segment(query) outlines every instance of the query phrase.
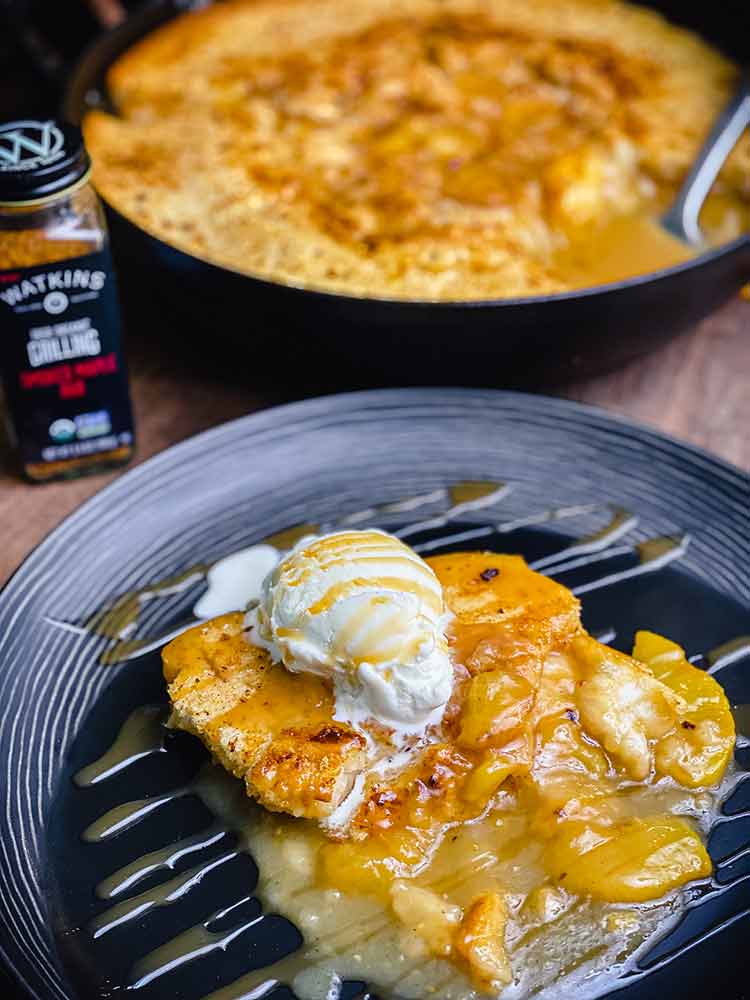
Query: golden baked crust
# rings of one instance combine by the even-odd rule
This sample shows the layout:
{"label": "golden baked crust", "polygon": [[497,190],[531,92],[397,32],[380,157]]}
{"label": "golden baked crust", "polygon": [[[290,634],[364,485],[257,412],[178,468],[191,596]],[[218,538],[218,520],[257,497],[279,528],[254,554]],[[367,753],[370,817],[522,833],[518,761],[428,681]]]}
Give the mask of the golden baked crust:
{"label": "golden baked crust", "polygon": [[[641,8],[613,0],[331,0],[230,0],[179,17],[134,47],[113,65],[108,80],[120,117],[93,111],[83,123],[99,190],[117,209],[163,240],[232,268],[295,284],[379,297],[467,299],[548,293],[597,280],[575,263],[588,234],[614,217],[656,211],[669,199],[735,80],[736,69],[701,40]],[[745,139],[723,173],[712,214],[716,239],[730,238],[746,226],[750,201],[750,140]],[[664,264],[681,258],[679,248],[664,249]]]}
{"label": "golden baked crust", "polygon": [[715,679],[690,664],[679,646],[649,632],[639,632],[631,657],[599,643],[581,629],[579,601],[567,588],[529,569],[521,557],[482,552],[461,552],[429,558],[453,617],[448,631],[455,687],[439,727],[429,730],[429,740],[395,752],[385,728],[367,725],[369,739],[333,719],[333,700],[328,682],[311,674],[293,674],[250,643],[240,613],[223,616],[183,633],[162,651],[174,724],[199,736],[220,762],[245,781],[247,792],[270,810],[320,820],[323,831],[274,819],[271,836],[291,849],[283,864],[295,864],[294,894],[300,893],[299,873],[317,890],[380,898],[403,926],[421,936],[429,952],[462,967],[479,989],[496,993],[515,973],[504,940],[512,872],[529,872],[519,883],[528,904],[546,911],[545,893],[621,903],[651,900],[711,871],[711,861],[698,834],[681,813],[690,814],[688,789],[706,789],[720,781],[736,744],[730,705]]}
{"label": "golden baked crust", "polygon": [[267,652],[249,644],[243,631],[243,614],[234,612],[189,630],[171,642],[163,651],[164,673],[172,706],[171,725],[198,736],[227,770],[245,781],[249,793],[268,808],[319,819],[329,814],[351,789],[354,774],[364,765],[365,739],[349,727],[334,722],[332,693],[318,677],[291,674],[282,666],[272,663]]}
{"label": "golden baked crust", "polygon": [[[566,911],[576,919],[595,907],[584,947],[589,955],[591,927],[602,923],[602,903],[629,904],[611,918],[637,920],[634,904],[656,899],[711,871],[711,860],[693,823],[722,799],[720,782],[736,744],[730,703],[714,678],[690,664],[680,646],[650,632],[637,633],[632,657],[601,644],[581,629],[579,601],[566,587],[529,569],[521,557],[482,552],[460,552],[428,558],[454,616],[447,632],[454,669],[454,691],[440,725],[429,732],[430,740],[394,754],[385,730],[368,727],[372,742],[332,718],[333,700],[327,682],[311,674],[293,674],[250,643],[240,613],[223,616],[183,633],[163,650],[164,672],[173,708],[173,724],[197,734],[221,762],[244,780],[248,794],[271,810],[322,820],[323,833],[312,825],[261,815],[248,825],[248,842],[263,872],[263,902],[308,929],[299,912],[313,914],[316,927],[322,907],[346,907],[347,896],[378,899],[386,911],[360,910],[307,942],[311,950],[326,940],[325,960],[374,938],[378,963],[389,913],[395,918],[397,933],[414,935],[405,965],[442,958],[467,974],[478,991],[496,995],[528,966],[528,954],[514,945],[542,922],[560,939],[588,925],[557,922]],[[357,974],[372,980],[372,970],[358,959]],[[354,790],[334,816],[330,815],[350,787]],[[561,959],[553,948],[551,960],[556,971]],[[347,936],[358,925],[365,939]],[[230,827],[243,828],[235,812]]]}
{"label": "golden baked crust", "polygon": [[[266,651],[249,643],[240,612],[218,617],[181,634],[163,649],[163,670],[172,707],[171,725],[197,735],[225,768],[245,782],[248,794],[271,810],[318,819],[329,817],[350,791],[358,775],[366,777],[366,741],[360,733],[335,720],[331,685],[315,675],[293,673],[273,662]],[[579,602],[565,587],[530,570],[521,557],[478,552],[430,559],[444,589],[447,603],[462,626],[462,638],[452,637],[453,657],[463,664],[445,719],[445,733],[461,742],[458,718],[471,674],[491,669],[500,660],[534,691],[540,686],[542,662],[553,645],[565,645],[580,627]],[[400,778],[399,806],[410,809],[414,795],[425,782],[436,791],[441,784],[440,767],[452,762],[464,780],[462,753],[447,744],[423,755],[415,752]],[[355,823],[360,829],[373,824],[372,807],[385,786],[375,781]],[[393,752],[386,733],[374,724],[369,734],[385,755]],[[468,653],[490,628],[493,649],[480,645],[481,661]],[[379,805],[392,812],[395,799]]]}

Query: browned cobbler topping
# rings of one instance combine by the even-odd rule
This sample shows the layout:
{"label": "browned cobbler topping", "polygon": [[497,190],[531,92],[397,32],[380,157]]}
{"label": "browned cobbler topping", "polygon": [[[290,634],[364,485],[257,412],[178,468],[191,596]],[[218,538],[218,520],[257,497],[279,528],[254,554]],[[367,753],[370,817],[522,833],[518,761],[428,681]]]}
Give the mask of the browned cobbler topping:
{"label": "browned cobbler topping", "polygon": [[346,727],[324,726],[309,738],[314,742],[328,744],[347,744],[352,742],[352,735],[350,730]]}
{"label": "browned cobbler topping", "polygon": [[[684,260],[686,252],[646,225],[674,194],[712,120],[730,93],[737,71],[709,46],[642,9],[612,0],[489,0],[480,10],[461,0],[403,0],[397,18],[386,0],[355,0],[344,8],[334,0],[235,2],[183,16],[117,62],[109,80],[122,117],[93,112],[86,122],[97,182],[104,194],[132,218],[181,246],[239,268],[293,281],[376,295],[455,299],[551,292]],[[704,219],[712,239],[727,241],[749,225],[750,141],[743,140],[721,176]],[[641,234],[637,259],[608,259],[610,245]]]}
{"label": "browned cobbler topping", "polygon": [[[573,174],[596,168],[598,155],[614,155],[617,138],[637,132],[637,123],[628,120],[628,104],[662,82],[664,69],[644,59],[618,57],[610,44],[543,40],[497,27],[484,17],[445,16],[418,26],[409,20],[392,20],[331,44],[323,59],[315,52],[297,52],[283,58],[230,65],[212,81],[224,89],[243,79],[250,104],[255,100],[278,116],[277,131],[287,141],[251,151],[247,167],[254,180],[279,194],[287,202],[308,205],[319,228],[367,254],[385,245],[428,239],[492,239],[509,228],[508,214],[537,216],[542,203],[558,214],[587,218],[592,206],[568,204],[560,198]],[[253,127],[254,114],[234,107],[230,113]],[[636,191],[622,191],[623,198],[635,199]],[[317,148],[323,135],[333,141]]]}

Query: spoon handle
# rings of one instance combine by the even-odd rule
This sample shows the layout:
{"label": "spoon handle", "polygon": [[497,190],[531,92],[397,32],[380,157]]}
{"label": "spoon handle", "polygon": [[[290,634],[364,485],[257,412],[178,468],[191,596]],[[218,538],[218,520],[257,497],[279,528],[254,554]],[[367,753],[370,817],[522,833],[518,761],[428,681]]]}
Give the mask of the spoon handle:
{"label": "spoon handle", "polygon": [[704,241],[699,224],[699,215],[705,200],[718,174],[746,128],[750,127],[750,74],[744,73],[737,90],[719,117],[699,153],[674,202],[662,220],[665,228],[674,235],[690,244],[699,245]]}

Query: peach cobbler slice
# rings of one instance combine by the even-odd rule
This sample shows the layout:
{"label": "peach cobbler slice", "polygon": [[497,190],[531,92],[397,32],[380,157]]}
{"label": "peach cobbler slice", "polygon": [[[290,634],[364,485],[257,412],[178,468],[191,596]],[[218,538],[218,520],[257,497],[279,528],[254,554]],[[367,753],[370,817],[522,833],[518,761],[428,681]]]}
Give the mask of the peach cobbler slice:
{"label": "peach cobbler slice", "polygon": [[[239,613],[191,629],[165,648],[164,669],[173,710],[172,724],[198,735],[221,763],[245,782],[248,793],[268,809],[322,822],[322,830],[310,825],[318,885],[381,899],[399,922],[423,940],[426,951],[465,970],[480,991],[497,993],[514,977],[506,942],[506,923],[519,912],[549,913],[573,896],[629,905],[651,900],[711,872],[711,862],[693,821],[671,811],[668,803],[720,782],[733,753],[735,730],[727,699],[714,679],[689,663],[680,647],[650,632],[638,632],[632,657],[610,648],[589,636],[581,626],[578,600],[565,587],[530,570],[521,557],[469,551],[428,559],[453,616],[446,631],[454,674],[453,692],[441,720],[418,739],[398,748],[389,729],[377,722],[358,728],[335,720],[332,689],[321,677],[291,673],[250,642]],[[504,873],[514,865],[528,871],[528,886],[519,893],[517,873],[510,893]]]}

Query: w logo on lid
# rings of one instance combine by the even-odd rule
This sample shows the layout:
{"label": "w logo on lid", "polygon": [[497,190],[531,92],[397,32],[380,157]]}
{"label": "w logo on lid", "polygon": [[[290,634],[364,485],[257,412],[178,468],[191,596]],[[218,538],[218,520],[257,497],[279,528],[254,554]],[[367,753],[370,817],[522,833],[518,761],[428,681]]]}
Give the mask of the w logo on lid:
{"label": "w logo on lid", "polygon": [[62,155],[64,143],[64,134],[52,121],[42,122],[31,120],[6,123],[0,126],[0,170],[28,170],[54,162]]}

